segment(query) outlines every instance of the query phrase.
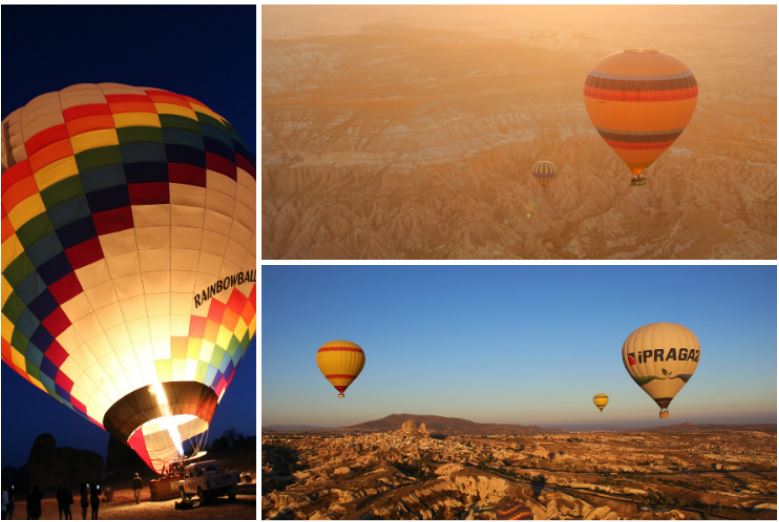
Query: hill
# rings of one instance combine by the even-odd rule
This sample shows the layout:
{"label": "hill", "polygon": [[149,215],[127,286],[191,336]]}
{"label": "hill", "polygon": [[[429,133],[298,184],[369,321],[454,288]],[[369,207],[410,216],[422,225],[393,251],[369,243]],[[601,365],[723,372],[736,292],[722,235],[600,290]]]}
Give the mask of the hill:
{"label": "hill", "polygon": [[630,431],[653,432],[677,432],[681,433],[698,432],[727,431],[758,431],[770,433],[776,433],[777,428],[776,424],[713,424],[709,423],[705,424],[681,423],[679,424],[674,424],[652,428],[639,428],[631,429]]}
{"label": "hill", "polygon": [[536,426],[529,426],[514,424],[478,423],[470,420],[432,415],[425,415],[401,413],[397,414],[391,414],[383,418],[374,420],[343,428],[343,430],[354,431],[390,431],[399,429],[404,422],[411,420],[416,424],[425,423],[427,430],[433,433],[473,435],[490,435],[535,434],[548,431]]}

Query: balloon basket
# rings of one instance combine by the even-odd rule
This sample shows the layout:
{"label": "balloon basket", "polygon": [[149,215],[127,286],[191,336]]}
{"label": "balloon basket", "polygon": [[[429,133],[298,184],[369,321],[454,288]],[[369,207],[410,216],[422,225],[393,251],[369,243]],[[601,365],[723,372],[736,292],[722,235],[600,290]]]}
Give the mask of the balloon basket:
{"label": "balloon basket", "polygon": [[341,399],[345,398],[345,394],[341,393],[340,393],[336,396],[340,399]]}
{"label": "balloon basket", "polygon": [[641,176],[637,176],[639,177],[633,177],[631,180],[631,186],[641,186],[646,185],[647,182],[645,177]]}

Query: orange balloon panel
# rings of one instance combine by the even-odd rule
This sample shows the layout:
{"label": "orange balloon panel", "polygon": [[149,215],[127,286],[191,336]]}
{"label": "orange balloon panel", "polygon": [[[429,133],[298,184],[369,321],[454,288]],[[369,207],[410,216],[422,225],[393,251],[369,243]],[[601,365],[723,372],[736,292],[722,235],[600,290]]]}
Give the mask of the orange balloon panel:
{"label": "orange balloon panel", "polygon": [[339,396],[343,397],[346,390],[363,369],[365,362],[365,355],[362,349],[356,344],[349,341],[337,340],[326,343],[317,350],[317,364],[324,377],[339,391]]}
{"label": "orange balloon panel", "polygon": [[635,176],[639,176],[680,136],[692,116],[696,104],[698,89],[696,80],[692,73],[682,62],[671,56],[655,50],[626,50],[608,56],[595,65],[588,75],[584,88],[585,106],[595,127],[604,140],[626,164]]}

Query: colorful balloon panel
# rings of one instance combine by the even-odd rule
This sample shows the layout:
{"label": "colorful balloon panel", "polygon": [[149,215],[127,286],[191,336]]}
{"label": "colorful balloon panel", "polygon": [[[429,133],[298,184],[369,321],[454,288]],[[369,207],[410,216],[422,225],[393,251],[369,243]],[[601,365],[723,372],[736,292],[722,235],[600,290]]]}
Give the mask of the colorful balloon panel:
{"label": "colorful balloon panel", "polygon": [[634,175],[639,177],[681,134],[691,118],[696,106],[698,87],[694,75],[683,63],[671,56],[655,50],[631,49],[610,55],[596,64],[587,76],[584,89],[585,106],[594,125],[603,139],[625,163]]}
{"label": "colorful balloon panel", "polygon": [[551,162],[542,160],[535,163],[532,168],[532,174],[541,187],[545,188],[551,180],[556,174],[556,166]]}
{"label": "colorful balloon panel", "polygon": [[[114,84],[80,84],[35,98],[2,121],[2,359],[26,380],[130,444],[157,470],[178,452],[179,442],[205,430],[256,330],[255,301],[256,186],[254,161],[245,144],[227,121],[198,100],[165,90]],[[129,404],[143,404],[147,408],[140,414]]]}
{"label": "colorful balloon panel", "polygon": [[678,392],[690,379],[698,365],[700,354],[700,345],[693,332],[681,325],[674,323],[654,323],[640,327],[630,334],[623,345],[622,354],[624,366],[633,379],[658,405],[664,411]]}
{"label": "colorful balloon panel", "polygon": [[339,393],[339,397],[343,397],[346,390],[361,372],[365,363],[365,354],[361,347],[353,342],[341,340],[336,340],[324,344],[317,350],[317,364],[321,372]]}

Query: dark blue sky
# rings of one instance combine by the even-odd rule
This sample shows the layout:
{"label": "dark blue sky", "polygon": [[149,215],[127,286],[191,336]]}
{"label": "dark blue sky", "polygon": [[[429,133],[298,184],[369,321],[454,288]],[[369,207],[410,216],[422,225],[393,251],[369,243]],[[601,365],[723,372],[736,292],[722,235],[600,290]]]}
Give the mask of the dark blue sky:
{"label": "dark blue sky", "polygon": [[[228,119],[241,135],[251,151],[256,151],[256,67],[255,6],[2,6],[2,117],[25,104],[36,96],[77,83],[117,82],[133,85],[159,87],[197,98]],[[104,451],[107,445],[107,434],[24,381],[4,364],[1,375],[2,387],[2,465],[21,465],[26,461],[33,439],[42,432],[52,432],[58,445]],[[217,437],[231,426],[245,434],[256,433],[256,347],[253,343],[213,419],[210,439]]]}
{"label": "dark blue sky", "polygon": [[256,151],[256,25],[255,6],[4,6],[2,13],[2,117],[25,104],[37,95],[58,90],[76,83],[116,82],[139,86],[159,87],[197,98],[230,121],[245,140],[250,150]]}

